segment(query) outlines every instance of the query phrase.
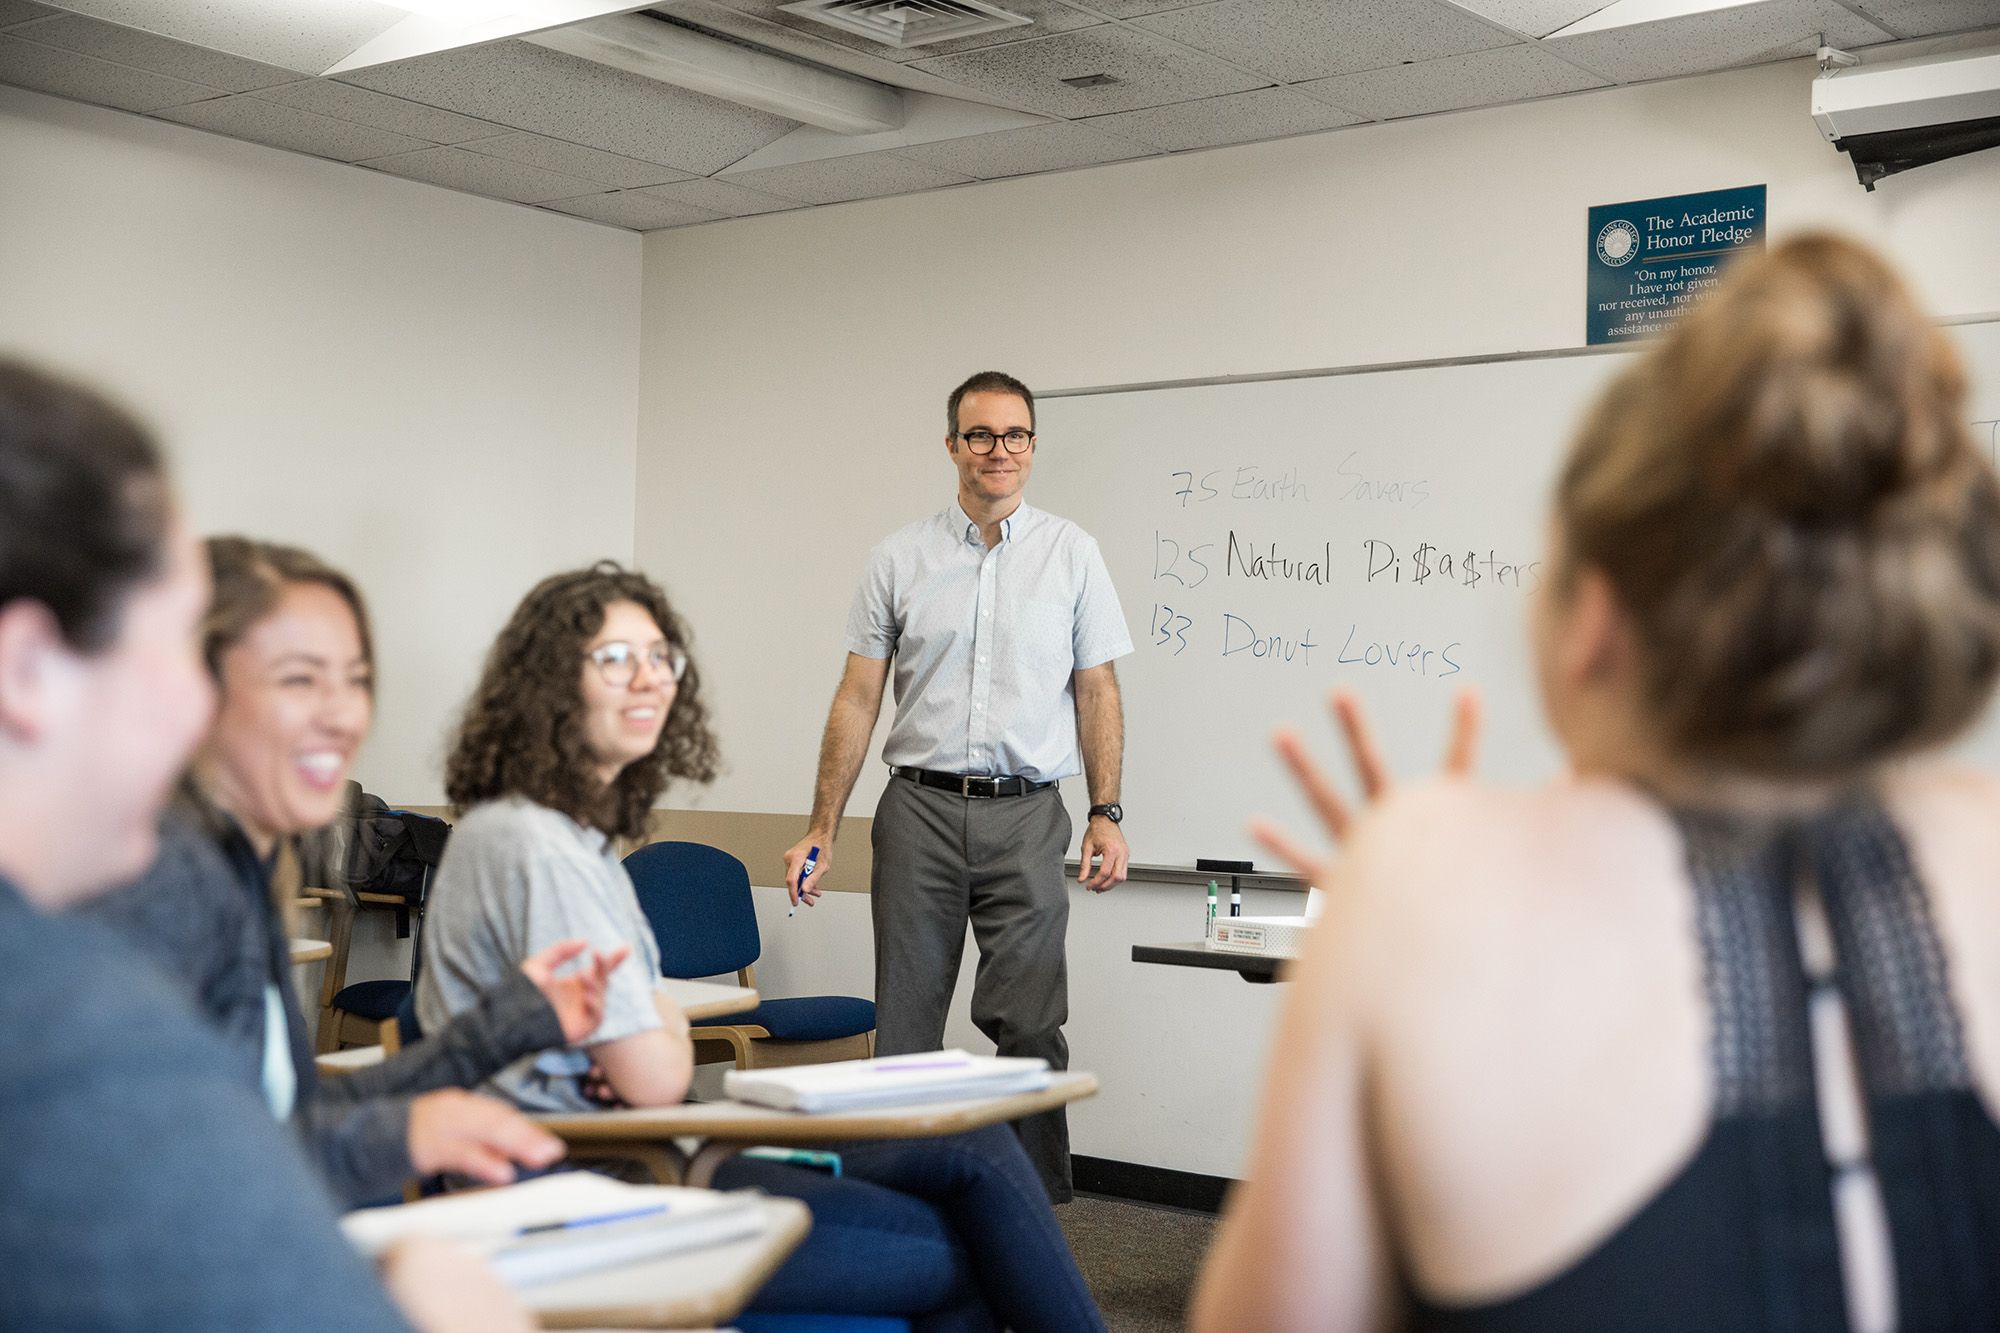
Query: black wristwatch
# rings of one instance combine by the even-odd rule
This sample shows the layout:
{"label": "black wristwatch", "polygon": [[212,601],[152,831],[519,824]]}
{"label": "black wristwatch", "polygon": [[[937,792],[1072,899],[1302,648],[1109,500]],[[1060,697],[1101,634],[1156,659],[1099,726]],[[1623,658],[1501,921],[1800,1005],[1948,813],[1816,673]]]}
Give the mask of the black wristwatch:
{"label": "black wristwatch", "polygon": [[1122,823],[1123,812],[1122,807],[1118,802],[1093,805],[1088,809],[1088,817],[1093,817],[1103,816],[1115,824]]}

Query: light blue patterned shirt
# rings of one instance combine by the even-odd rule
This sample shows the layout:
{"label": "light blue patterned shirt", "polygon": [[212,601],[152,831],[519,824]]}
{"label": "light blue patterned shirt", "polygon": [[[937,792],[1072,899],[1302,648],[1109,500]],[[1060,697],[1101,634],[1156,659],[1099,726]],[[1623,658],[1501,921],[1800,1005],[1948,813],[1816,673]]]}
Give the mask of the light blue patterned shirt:
{"label": "light blue patterned shirt", "polygon": [[893,658],[893,689],[898,709],[882,757],[891,766],[1052,781],[1080,774],[1072,673],[1111,661],[1133,651],[1123,613],[1097,545],[1078,525],[1022,504],[1001,525],[1001,540],[989,552],[977,528],[957,504],[895,532],[872,551],[850,612],[846,636],[848,651],[874,660]]}

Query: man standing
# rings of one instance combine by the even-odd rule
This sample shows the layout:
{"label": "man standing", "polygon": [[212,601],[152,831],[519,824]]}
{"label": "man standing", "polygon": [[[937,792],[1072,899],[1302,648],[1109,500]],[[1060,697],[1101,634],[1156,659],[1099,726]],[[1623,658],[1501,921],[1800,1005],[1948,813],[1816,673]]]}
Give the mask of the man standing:
{"label": "man standing", "polygon": [[[1003,1055],[1040,1057],[1065,1069],[1067,889],[1061,868],[1072,828],[1055,783],[1084,771],[1091,803],[1079,881],[1096,892],[1123,881],[1128,859],[1118,798],[1124,732],[1113,660],[1133,650],[1121,609],[1095,541],[1074,524],[1034,509],[1022,500],[1036,445],[1033,395],[1020,380],[983,371],[955,389],[948,399],[946,447],[959,475],[956,504],[894,533],[872,552],[848,619],[846,664],[822,741],[810,829],[786,855],[787,882],[800,901],[814,901],[894,663],[896,714],[883,756],[892,771],[873,823],[872,911],[876,953],[877,1053],[887,1055],[939,1048],[969,920],[981,952],[971,1004],[972,1019]],[[1055,1203],[1072,1197],[1066,1119],[1059,1108],[1016,1126]],[[812,873],[799,877],[814,846],[820,854]]]}

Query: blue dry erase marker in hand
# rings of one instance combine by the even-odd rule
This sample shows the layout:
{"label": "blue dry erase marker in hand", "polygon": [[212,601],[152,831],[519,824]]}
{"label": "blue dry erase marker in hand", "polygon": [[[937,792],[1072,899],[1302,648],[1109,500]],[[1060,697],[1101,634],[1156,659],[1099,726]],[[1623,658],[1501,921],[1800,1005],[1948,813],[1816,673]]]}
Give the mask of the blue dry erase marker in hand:
{"label": "blue dry erase marker in hand", "polygon": [[[820,850],[815,844],[810,849],[807,857],[801,866],[797,888],[798,895],[802,895],[805,881],[810,877],[816,868]],[[788,917],[795,917],[798,897],[794,895],[792,907],[788,911]]]}

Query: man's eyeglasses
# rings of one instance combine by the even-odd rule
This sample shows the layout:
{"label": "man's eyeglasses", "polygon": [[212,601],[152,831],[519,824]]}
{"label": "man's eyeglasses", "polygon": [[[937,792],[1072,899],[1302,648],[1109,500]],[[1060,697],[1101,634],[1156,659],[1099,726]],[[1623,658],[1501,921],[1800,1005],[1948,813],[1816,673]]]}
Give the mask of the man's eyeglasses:
{"label": "man's eyeglasses", "polygon": [[996,442],[1004,442],[1006,452],[1013,454],[1024,452],[1034,443],[1036,436],[1032,431],[1016,429],[1000,434],[984,429],[975,429],[970,431],[958,432],[958,436],[973,454],[982,455],[993,453]]}
{"label": "man's eyeglasses", "polygon": [[[595,664],[603,681],[612,688],[623,688],[630,685],[635,678],[640,654],[632,644],[620,640],[603,644],[588,654],[588,659]],[[684,677],[688,664],[687,654],[679,647],[668,643],[655,646],[643,655],[653,675],[678,682]]]}

